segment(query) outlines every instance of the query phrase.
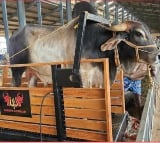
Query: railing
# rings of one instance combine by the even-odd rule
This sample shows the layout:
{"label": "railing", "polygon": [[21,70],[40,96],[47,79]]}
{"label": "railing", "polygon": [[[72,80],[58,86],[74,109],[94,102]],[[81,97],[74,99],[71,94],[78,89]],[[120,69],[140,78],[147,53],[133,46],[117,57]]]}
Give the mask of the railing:
{"label": "railing", "polygon": [[142,117],[141,120],[140,127],[137,137],[136,141],[138,142],[151,141],[151,135],[153,124],[153,120],[155,108],[155,100],[156,94],[153,86],[151,89],[149,89],[145,104],[143,111]]}
{"label": "railing", "polygon": [[156,98],[158,95],[158,90],[157,85],[159,87],[158,83],[159,84],[160,84],[157,79],[159,79],[159,73],[160,69],[158,65],[157,69],[158,69],[155,79],[154,84],[151,88],[149,88],[144,107],[141,120],[140,125],[139,131],[137,136],[136,141],[139,142],[151,141],[152,137],[153,123],[155,111],[156,102]]}

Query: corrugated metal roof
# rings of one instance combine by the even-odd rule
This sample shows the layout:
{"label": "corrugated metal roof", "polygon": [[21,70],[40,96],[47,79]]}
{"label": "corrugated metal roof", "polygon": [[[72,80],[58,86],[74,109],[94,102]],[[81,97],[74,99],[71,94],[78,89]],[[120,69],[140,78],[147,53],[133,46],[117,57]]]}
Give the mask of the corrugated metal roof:
{"label": "corrugated metal roof", "polygon": [[[109,4],[110,20],[112,22],[114,22],[115,16],[115,4],[117,1],[119,5],[120,4],[118,11],[118,21],[121,22],[122,18],[122,6],[125,9],[124,20],[127,20],[129,15],[131,14],[127,14],[128,12],[133,14],[135,19],[142,21],[147,24],[152,31],[156,32],[160,32],[160,0],[132,0],[121,0],[113,1],[109,0],[108,3]],[[47,25],[54,26],[61,25],[59,6],[60,0],[41,0],[42,10],[42,23],[43,25]],[[9,28],[9,33],[11,33],[16,30],[17,30],[19,26],[17,12],[17,5],[16,1],[7,0],[6,2],[7,6],[8,22]],[[26,0],[25,3],[26,23],[31,24],[38,24],[38,18],[37,11],[36,0]],[[103,16],[104,14],[104,10],[105,6],[104,4],[104,0],[95,0],[95,6],[97,9],[99,14]],[[4,29],[2,13],[2,5],[0,8],[0,35],[4,35]],[[64,20],[65,24],[67,22],[66,15],[66,0],[62,0],[63,4],[64,18]],[[72,8],[75,3],[75,0],[72,0]]]}

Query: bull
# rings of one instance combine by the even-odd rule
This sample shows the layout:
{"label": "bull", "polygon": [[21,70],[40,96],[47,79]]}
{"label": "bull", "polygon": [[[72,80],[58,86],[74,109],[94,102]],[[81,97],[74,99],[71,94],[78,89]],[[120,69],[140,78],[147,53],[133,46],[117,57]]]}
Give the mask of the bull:
{"label": "bull", "polygon": [[[84,42],[82,53],[82,58],[88,59],[89,58],[109,58],[110,76],[110,80],[112,84],[115,77],[117,67],[115,60],[115,46],[107,47],[106,44],[114,42],[115,41],[120,43],[116,44],[119,55],[119,59],[122,66],[124,70],[128,73],[132,71],[137,64],[137,60],[135,47],[132,47],[132,45],[124,41],[127,40],[134,45],[142,47],[138,49],[138,54],[140,59],[147,63],[152,65],[156,60],[157,54],[158,56],[159,51],[156,47],[149,33],[141,23],[137,22],[130,21],[121,24],[112,26],[109,30],[103,26],[99,24],[95,23],[89,23],[86,28],[84,35],[84,39],[83,44]],[[27,59],[29,59],[29,62],[40,62],[73,60],[75,51],[76,41],[76,30],[74,27],[78,22],[78,17],[71,21],[66,25],[60,28],[46,36],[39,38],[33,43],[31,48],[30,48],[25,52],[29,52],[28,56],[23,56]],[[87,69],[91,69],[92,66],[99,74],[102,70],[99,65],[94,65],[90,64],[87,68],[83,68],[83,64],[81,67],[82,79],[82,83],[85,83],[84,87],[87,87],[91,79],[88,79],[88,84],[83,77],[86,77],[86,73],[92,73],[85,70]],[[51,83],[50,73],[50,70],[46,70],[46,68],[41,67],[37,67],[42,80]],[[102,81],[97,81],[101,86],[103,85]],[[94,79],[96,75],[92,75],[93,77],[87,75]],[[115,37],[112,36],[114,31]],[[91,83],[94,85],[97,83]],[[45,73],[46,75],[41,74]],[[102,77],[102,74],[99,76]],[[98,78],[101,79],[103,78]]]}
{"label": "bull", "polygon": [[[47,26],[35,25],[32,24],[32,25],[27,24],[29,25],[26,25],[22,28],[21,28],[12,35],[9,40],[9,58],[10,64],[21,64],[28,63],[29,60],[27,56],[25,56],[29,54],[27,49],[30,44],[34,42],[38,38],[48,34],[49,33],[55,29],[51,26]],[[12,85],[15,86],[19,86],[21,83],[21,77],[24,71],[25,71],[25,67],[18,67],[16,68],[11,68],[12,72],[13,79],[12,80]],[[37,80],[37,78],[35,74],[33,77],[32,75],[32,79],[28,79],[31,81],[30,84],[31,85],[36,85],[35,80]],[[21,51],[23,50],[24,52]]]}
{"label": "bull", "polygon": [[[156,63],[159,52],[155,44],[147,27],[140,22],[130,21],[126,21],[126,22],[108,27],[98,23],[87,23],[84,35],[83,44],[82,54],[82,58],[87,59],[105,58],[109,58],[109,67],[110,83],[112,84],[114,80],[117,69],[117,64],[116,60],[115,60],[118,54],[118,61],[121,66],[126,73],[131,73],[137,64],[137,59],[142,61],[148,64],[153,65]],[[29,48],[16,56],[10,59],[10,64],[17,63],[29,63],[55,61],[60,61],[73,60],[74,58],[75,49],[77,37],[77,29],[73,28],[77,25],[79,17],[76,17],[66,25],[59,28],[55,31],[45,35],[41,37],[35,38]],[[102,66],[98,64],[88,64],[86,65],[82,64],[80,70],[81,75],[82,79],[83,87],[91,87],[96,85],[96,87],[103,87],[103,80]],[[52,83],[51,78],[51,72],[50,67],[34,67],[41,80],[47,83]],[[16,49],[16,44],[14,43],[18,41],[18,36],[15,34],[10,38],[9,43],[9,54],[11,58],[17,51],[25,49],[22,46],[21,49]],[[14,86],[20,86],[21,82],[21,77],[24,69],[12,68],[12,73],[14,84]],[[27,41],[23,41],[24,43]]]}
{"label": "bull", "polygon": [[[152,67],[152,70],[154,70],[154,65],[157,61],[157,55],[160,53],[156,46],[147,27],[141,23],[133,21],[127,21],[118,25],[114,25],[110,27],[105,27],[104,25],[96,23],[87,23],[86,29],[84,35],[83,43],[82,58],[109,58],[109,70],[111,84],[113,83],[117,69],[117,66],[122,66],[125,75],[133,79],[142,79],[146,75],[147,67],[144,71],[137,75],[137,70],[141,64],[146,67],[149,63]],[[10,62],[11,64],[35,62],[40,62],[73,60],[74,56],[77,37],[77,29],[73,28],[77,25],[79,19],[77,16],[83,11],[87,11],[93,14],[97,15],[96,11],[89,3],[85,2],[81,2],[76,4],[73,10],[73,20],[66,25],[58,29],[54,32],[54,28],[49,28],[38,26],[26,26],[20,30],[16,33],[12,35],[9,41],[9,48]],[[102,66],[98,64],[81,64],[80,72],[82,79],[83,87],[103,87],[103,77]],[[36,74],[41,80],[47,83],[51,83],[51,74],[50,67],[40,67],[33,69],[38,72]],[[20,86],[22,73],[24,72],[25,68],[12,68],[13,86]],[[139,63],[140,60],[144,63]]]}
{"label": "bull", "polygon": [[[39,25],[27,24],[22,28],[17,31],[10,37],[9,42],[9,46],[10,64],[20,64],[27,63],[30,61],[26,58],[24,58],[27,53],[28,55],[27,47],[28,49],[29,45],[39,37],[46,35],[53,31],[54,29],[56,29],[51,26],[43,26]],[[27,71],[25,67],[18,67],[16,68],[11,68],[12,72],[12,77],[13,77],[12,81],[12,85],[15,86],[20,86],[21,82],[21,77],[23,72],[26,71],[26,75],[28,79],[29,83],[29,86],[35,86],[39,77],[38,76],[34,70],[29,68],[28,67]],[[97,15],[97,12],[95,8],[91,6],[91,4],[85,1],[83,1],[81,2],[76,4],[72,12],[72,17],[74,18],[80,15],[80,13],[84,11],[88,11],[90,13]],[[23,54],[24,53],[21,51],[25,51],[25,50],[27,51]]]}

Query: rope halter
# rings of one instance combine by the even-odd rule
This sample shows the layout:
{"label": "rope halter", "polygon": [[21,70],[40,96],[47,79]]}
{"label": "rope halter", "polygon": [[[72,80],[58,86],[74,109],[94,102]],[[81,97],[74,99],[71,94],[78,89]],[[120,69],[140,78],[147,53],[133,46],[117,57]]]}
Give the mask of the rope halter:
{"label": "rope halter", "polygon": [[125,70],[122,66],[120,62],[119,56],[118,45],[119,43],[123,41],[125,43],[129,46],[135,49],[136,53],[136,60],[138,63],[143,62],[147,64],[147,69],[150,82],[152,82],[151,70],[150,66],[151,65],[147,63],[142,60],[140,60],[139,52],[138,52],[139,50],[144,52],[151,53],[151,52],[143,50],[141,49],[144,48],[155,48],[157,47],[156,44],[149,45],[143,46],[138,46],[125,39],[118,38],[114,36],[114,37],[111,38],[102,45],[101,46],[101,51],[112,50],[114,50],[115,58],[115,63],[118,69],[120,68],[121,69],[125,72]]}
{"label": "rope halter", "polygon": [[101,46],[101,51],[112,50],[114,49],[115,53],[115,63],[118,68],[121,64],[120,63],[118,48],[119,47],[117,47],[119,43],[123,41],[125,43],[129,46],[135,49],[136,53],[136,61],[138,62],[142,61],[140,60],[139,51],[138,53],[139,49],[141,51],[150,53],[150,52],[142,50],[142,48],[155,48],[157,47],[156,44],[142,46],[138,46],[125,39],[117,38],[118,37],[113,37],[111,38],[103,44]]}

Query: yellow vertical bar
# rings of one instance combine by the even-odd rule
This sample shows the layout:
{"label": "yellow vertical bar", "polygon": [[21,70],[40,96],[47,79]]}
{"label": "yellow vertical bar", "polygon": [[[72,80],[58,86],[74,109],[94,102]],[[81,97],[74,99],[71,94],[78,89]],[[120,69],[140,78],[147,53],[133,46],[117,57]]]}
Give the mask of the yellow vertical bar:
{"label": "yellow vertical bar", "polygon": [[105,94],[105,98],[106,114],[106,125],[107,131],[106,129],[107,133],[107,141],[113,141],[112,127],[112,123],[111,110],[111,102],[110,91],[110,87],[109,72],[109,60],[107,59],[105,59],[103,65],[104,63],[104,84]]}
{"label": "yellow vertical bar", "polygon": [[3,77],[2,86],[7,82],[8,74],[8,66],[4,66],[3,69]]}
{"label": "yellow vertical bar", "polygon": [[123,70],[121,68],[120,73],[121,78],[121,82],[122,96],[121,95],[122,103],[122,113],[125,113],[125,100],[124,95],[125,97],[124,92],[124,81],[123,74]]}

